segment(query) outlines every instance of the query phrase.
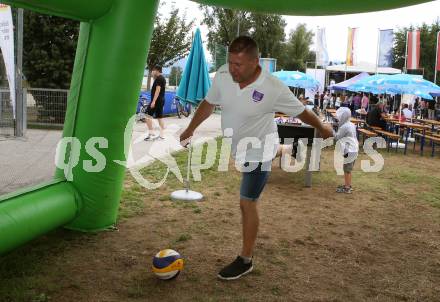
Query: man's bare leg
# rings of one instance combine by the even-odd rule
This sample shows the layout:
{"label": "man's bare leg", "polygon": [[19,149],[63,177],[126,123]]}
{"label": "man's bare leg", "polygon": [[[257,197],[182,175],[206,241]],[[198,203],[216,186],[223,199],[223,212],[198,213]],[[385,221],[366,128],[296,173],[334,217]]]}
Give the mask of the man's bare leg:
{"label": "man's bare leg", "polygon": [[241,199],[240,201],[240,205],[242,216],[243,245],[241,255],[239,256],[250,258],[252,257],[259,226],[259,218],[257,206],[258,202]]}

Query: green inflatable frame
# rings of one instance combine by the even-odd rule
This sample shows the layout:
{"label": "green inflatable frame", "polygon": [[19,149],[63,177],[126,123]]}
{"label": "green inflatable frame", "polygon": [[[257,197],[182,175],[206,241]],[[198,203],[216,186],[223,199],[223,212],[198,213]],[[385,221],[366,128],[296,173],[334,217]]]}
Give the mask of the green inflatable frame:
{"label": "green inflatable frame", "polygon": [[[83,147],[91,138],[102,137],[107,139],[109,145],[99,145],[99,151],[105,156],[106,164],[102,171],[94,172],[85,172],[81,163],[94,160],[84,148],[80,148],[78,166],[71,163],[70,157],[63,154],[59,157],[71,165],[67,179],[64,170],[57,169],[52,182],[0,197],[0,254],[5,253],[43,234],[62,226],[75,230],[90,232],[112,228],[116,221],[125,172],[125,168],[115,161],[125,161],[124,133],[128,122],[135,112],[136,105],[159,0],[3,0],[5,4],[81,21],[80,32],[63,134],[64,139],[76,138]],[[423,0],[365,0],[361,2],[354,0],[341,0],[330,2],[326,0],[271,0],[269,6],[265,0],[199,0],[200,3],[254,11],[296,15],[327,15],[374,11],[400,7],[429,1]]]}

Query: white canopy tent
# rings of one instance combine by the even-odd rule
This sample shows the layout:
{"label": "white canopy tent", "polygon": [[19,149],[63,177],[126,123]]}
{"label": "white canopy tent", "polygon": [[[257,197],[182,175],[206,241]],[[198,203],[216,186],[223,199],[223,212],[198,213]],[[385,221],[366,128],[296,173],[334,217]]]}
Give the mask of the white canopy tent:
{"label": "white canopy tent", "polygon": [[[347,66],[344,64],[328,66],[326,67],[326,71],[329,72],[338,72],[357,73],[366,72],[371,74],[376,73],[376,65],[371,63],[365,62],[361,62],[356,65],[352,66]],[[398,74],[402,73],[400,69],[393,68],[389,67],[377,67],[377,73],[382,74]]]}

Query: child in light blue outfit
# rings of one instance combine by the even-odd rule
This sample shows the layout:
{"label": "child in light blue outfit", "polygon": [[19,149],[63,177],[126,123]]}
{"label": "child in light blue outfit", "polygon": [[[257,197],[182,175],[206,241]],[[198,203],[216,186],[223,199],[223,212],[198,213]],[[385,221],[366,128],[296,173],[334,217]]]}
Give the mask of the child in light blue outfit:
{"label": "child in light blue outfit", "polygon": [[338,187],[336,192],[341,193],[352,193],[352,172],[354,165],[356,159],[358,154],[359,146],[356,134],[356,127],[350,120],[351,116],[351,112],[349,108],[345,107],[340,107],[336,112],[336,117],[338,120],[338,131],[334,135],[335,140],[336,142],[345,137],[344,144],[342,147],[344,158],[344,163],[343,168],[344,174],[345,184]]}

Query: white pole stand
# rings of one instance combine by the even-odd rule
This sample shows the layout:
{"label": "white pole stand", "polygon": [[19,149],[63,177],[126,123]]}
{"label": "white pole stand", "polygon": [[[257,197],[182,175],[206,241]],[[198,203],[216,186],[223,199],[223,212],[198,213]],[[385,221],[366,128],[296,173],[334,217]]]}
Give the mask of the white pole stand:
{"label": "white pole stand", "polygon": [[190,190],[190,171],[191,167],[192,151],[192,145],[190,140],[189,147],[188,156],[187,177],[185,181],[185,186],[186,188],[182,190],[174,191],[171,195],[171,199],[174,201],[185,201],[189,202],[200,201],[205,197],[200,193],[195,191]]}

